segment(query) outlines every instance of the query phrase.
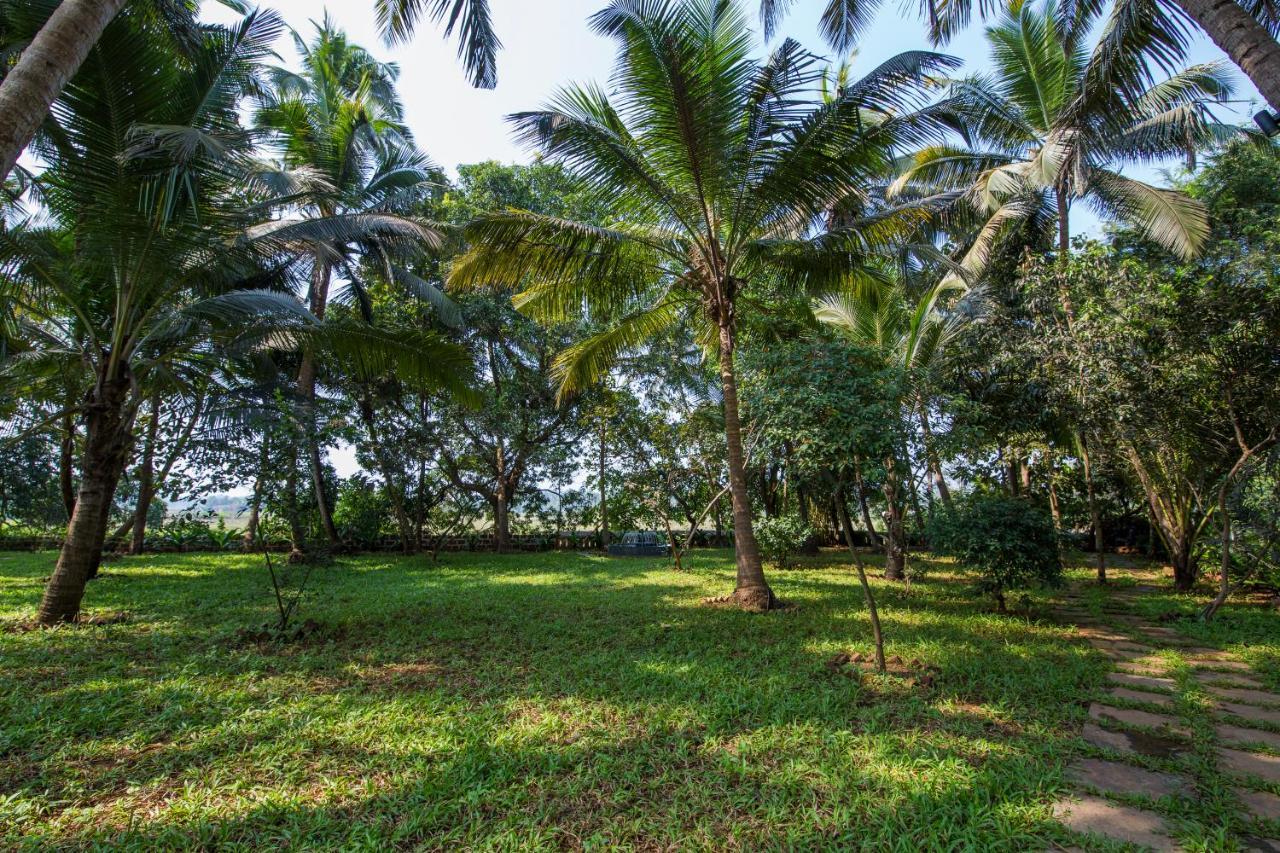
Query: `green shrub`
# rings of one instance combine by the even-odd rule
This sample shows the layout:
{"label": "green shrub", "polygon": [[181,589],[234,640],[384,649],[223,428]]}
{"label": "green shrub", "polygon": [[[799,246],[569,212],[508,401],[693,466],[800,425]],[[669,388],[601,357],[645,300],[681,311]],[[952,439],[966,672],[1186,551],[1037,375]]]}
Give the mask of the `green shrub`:
{"label": "green shrub", "polygon": [[334,523],[345,542],[361,549],[375,547],[388,530],[393,514],[389,499],[378,485],[365,476],[357,474],[340,485],[333,515]]}
{"label": "green shrub", "polygon": [[1001,613],[1006,610],[1006,594],[1012,590],[1061,585],[1063,573],[1056,532],[1048,515],[1024,499],[1001,497],[974,497],[957,503],[954,509],[937,513],[928,525],[928,542],[934,552],[953,557],[963,566],[977,573],[979,592],[993,596]]}
{"label": "green shrub", "polygon": [[802,549],[813,536],[813,531],[805,521],[793,514],[760,520],[754,527],[756,537],[762,557],[780,567],[787,567],[790,563],[790,558]]}

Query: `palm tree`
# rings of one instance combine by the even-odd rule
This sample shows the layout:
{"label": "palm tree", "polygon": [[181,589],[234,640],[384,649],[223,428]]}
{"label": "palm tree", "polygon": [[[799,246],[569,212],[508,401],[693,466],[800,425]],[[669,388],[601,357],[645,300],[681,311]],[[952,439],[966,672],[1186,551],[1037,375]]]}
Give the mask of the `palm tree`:
{"label": "palm tree", "polygon": [[[394,242],[415,232],[427,245],[438,245],[441,238],[437,228],[402,214],[438,181],[438,171],[415,146],[403,120],[403,109],[395,89],[399,71],[394,64],[383,63],[345,37],[326,15],[310,44],[294,34],[302,62],[299,73],[282,68],[271,69],[272,86],[264,92],[256,125],[267,132],[281,151],[285,169],[304,171],[315,179],[312,191],[294,200],[291,212],[294,222],[378,219]],[[454,310],[436,289],[392,263],[392,248],[360,230],[338,232],[314,246],[307,300],[310,312],[318,318],[324,319],[335,271],[344,272],[349,288],[361,287],[355,263],[366,256],[383,260],[388,272],[445,310]],[[319,442],[316,432],[317,373],[315,360],[304,355],[296,378],[303,434],[321,522],[332,548],[340,545],[325,489]],[[295,555],[302,552],[303,542],[293,542]]]}
{"label": "palm tree", "polygon": [[[815,301],[814,315],[855,343],[877,353],[901,378],[901,403],[904,413],[913,412],[921,423],[926,459],[941,500],[949,506],[950,498],[929,427],[927,393],[936,375],[945,367],[949,344],[981,310],[981,292],[968,289],[953,277],[945,275],[916,295],[911,292],[904,275],[892,280],[868,280]],[[905,461],[892,455],[884,460],[885,474],[884,492],[888,516],[886,578],[899,579],[904,576],[906,542],[901,501]]]}
{"label": "palm tree", "polygon": [[1221,63],[1192,66],[1158,83],[1151,81],[1142,64],[1131,57],[1116,58],[1109,53],[1105,37],[1091,53],[1062,24],[1051,1],[1038,11],[1033,3],[1016,2],[999,24],[987,29],[994,72],[953,82],[952,95],[967,123],[968,146],[936,145],[920,151],[894,184],[890,194],[923,188],[956,192],[960,203],[985,224],[963,260],[964,267],[980,273],[998,236],[1029,218],[1056,223],[1058,248],[1063,257],[1070,251],[1070,208],[1075,201],[1087,202],[1105,217],[1124,221],[1184,258],[1195,254],[1209,232],[1204,207],[1179,191],[1156,187],[1123,174],[1122,166],[1185,157],[1232,131],[1212,121],[1206,104],[1230,97],[1230,84]]}
{"label": "palm tree", "polygon": [[[1060,21],[1082,34],[1088,34],[1093,22],[1110,7],[1109,20],[1104,29],[1103,50],[1123,61],[1138,59],[1148,49],[1157,62],[1168,68],[1184,60],[1195,27],[1205,33],[1251,81],[1273,109],[1280,109],[1280,5],[1272,0],[1116,0],[1072,0],[1062,3]],[[819,26],[830,45],[841,53],[854,44],[879,12],[882,0],[826,0]],[[924,0],[920,6],[927,20],[927,34],[934,45],[943,45],[969,25],[975,11],[973,0]],[[770,37],[795,0],[760,0],[760,15],[766,37]],[[982,18],[1004,7],[981,0],[976,10]]]}
{"label": "palm tree", "polygon": [[[18,60],[0,83],[0,182],[4,182],[25,148],[31,142],[59,94],[78,71],[111,22],[129,5],[129,0],[7,0],[0,5],[5,24],[18,24],[6,35],[21,51]],[[443,23],[445,36],[460,33],[459,55],[472,84],[486,89],[496,86],[496,55],[501,46],[491,23],[488,0],[374,0],[379,22],[388,42],[407,40],[423,15],[436,24]],[[127,14],[153,17],[180,33],[194,31],[194,15],[199,5],[179,0],[134,0]]]}
{"label": "palm tree", "polygon": [[758,308],[752,292],[775,279],[794,292],[825,288],[851,276],[872,275],[881,253],[925,215],[920,208],[883,210],[821,234],[825,213],[839,200],[863,191],[890,168],[895,151],[938,130],[940,115],[932,109],[915,109],[926,77],[955,63],[946,57],[920,51],[897,56],[846,88],[842,97],[825,104],[818,98],[819,62],[792,41],[785,41],[764,63],[752,57],[753,40],[747,19],[730,0],[646,3],[618,0],[592,18],[594,30],[617,40],[620,58],[612,81],[618,103],[597,86],[569,87],[543,110],[513,115],[522,139],[563,164],[617,213],[618,223],[606,228],[520,211],[492,212],[468,227],[471,249],[456,263],[449,280],[454,287],[523,284],[513,301],[523,312],[552,321],[583,311],[608,328],[570,348],[556,362],[563,394],[596,380],[616,356],[679,324],[689,325],[719,365],[737,558],[736,602],[746,610],[767,611],[776,601],[764,576],[753,530],[743,453],[734,355],[741,314]]}
{"label": "palm tree", "polygon": [[45,625],[76,618],[87,581],[99,563],[114,494],[134,441],[134,421],[155,374],[208,374],[228,347],[332,348],[352,356],[367,350],[386,365],[402,356],[409,370],[431,375],[437,356],[456,361],[456,349],[436,339],[415,341],[356,330],[341,335],[322,327],[289,293],[260,289],[286,286],[293,260],[336,234],[362,231],[374,238],[396,230],[396,223],[333,221],[248,226],[301,189],[294,177],[270,170],[238,152],[250,149],[237,111],[243,96],[261,86],[256,76],[283,24],[271,13],[257,13],[231,28],[206,26],[182,63],[156,22],[125,15],[108,27],[85,70],[66,88],[52,111],[53,124],[38,141],[41,158],[52,165],[37,179],[45,214],[0,231],[0,303],[20,309],[30,350],[3,363],[3,380],[28,384],[58,377],[49,368],[76,359],[90,378],[81,400],[69,413],[85,419],[80,486],[59,559],[44,592],[38,618]]}

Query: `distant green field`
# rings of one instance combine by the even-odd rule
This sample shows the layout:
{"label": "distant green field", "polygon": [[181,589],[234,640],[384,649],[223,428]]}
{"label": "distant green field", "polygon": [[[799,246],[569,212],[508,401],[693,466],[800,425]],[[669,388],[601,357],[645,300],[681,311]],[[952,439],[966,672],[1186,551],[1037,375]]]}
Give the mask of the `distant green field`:
{"label": "distant green field", "polygon": [[[258,559],[231,555],[151,555],[110,562],[85,600],[92,616],[124,615],[118,624],[24,632],[54,554],[0,555],[0,848],[40,850],[55,848],[512,848],[1038,850],[1066,838],[1049,815],[1090,694],[1101,682],[1108,662],[1059,627],[1033,618],[996,616],[942,565],[910,589],[876,582],[891,653],[938,667],[932,688],[833,673],[826,664],[837,652],[870,652],[870,636],[856,581],[842,555],[828,554],[771,578],[792,609],[758,617],[700,602],[732,586],[732,554],[700,551],[681,574],[659,560],[612,560],[575,554],[446,555],[436,567],[423,558],[363,557],[317,569],[300,615],[318,626],[301,641],[280,645],[245,636],[273,617],[269,580]],[[1214,632],[1220,640],[1271,638],[1248,653],[1280,681],[1280,631],[1275,617],[1231,608]],[[1190,813],[1180,825],[1188,843],[1212,848],[1215,816]],[[1169,597],[1165,606],[1190,610],[1192,601]]]}

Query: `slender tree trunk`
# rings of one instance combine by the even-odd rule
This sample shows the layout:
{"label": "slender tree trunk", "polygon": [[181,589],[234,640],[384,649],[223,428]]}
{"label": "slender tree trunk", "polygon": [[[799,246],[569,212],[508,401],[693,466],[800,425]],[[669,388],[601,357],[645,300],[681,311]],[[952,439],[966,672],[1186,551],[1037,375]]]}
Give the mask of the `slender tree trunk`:
{"label": "slender tree trunk", "polygon": [[126,372],[114,377],[100,377],[87,408],[85,448],[80,488],[56,566],[45,588],[37,619],[44,625],[73,621],[78,615],[86,584],[99,565],[114,495],[131,446],[131,432],[135,413],[130,403],[131,377]]}
{"label": "slender tree trunk", "polygon": [[1094,479],[1092,473],[1091,459],[1085,437],[1081,434],[1078,438],[1086,485],[1086,496],[1093,530],[1098,582],[1104,585],[1107,581],[1105,555],[1105,540],[1100,509],[1096,496]]}
{"label": "slender tree trunk", "polygon": [[600,546],[602,550],[607,550],[610,536],[608,522],[607,494],[606,477],[607,453],[607,420],[601,415],[599,437],[599,534]]}
{"label": "slender tree trunk", "polygon": [[7,178],[23,151],[33,138],[57,97],[82,64],[110,22],[125,5],[126,0],[64,0],[18,57],[17,62],[0,84],[0,184]]}
{"label": "slender tree trunk", "polygon": [[867,498],[867,490],[861,474],[860,467],[855,466],[855,482],[858,492],[858,499],[861,516],[867,533],[868,543],[871,548],[878,552],[884,550],[882,543],[875,530],[873,523]]}
{"label": "slender tree trunk", "polygon": [[150,417],[144,442],[143,453],[138,472],[138,494],[134,516],[131,542],[129,553],[140,554],[144,551],[147,517],[154,494],[154,464],[160,417],[161,401],[158,394],[152,397],[150,408]]}
{"label": "slender tree trunk", "polygon": [[[311,354],[303,353],[297,382],[298,392],[304,408],[304,432],[313,488],[315,493],[318,512],[326,536],[333,550],[341,549],[341,540],[334,522],[325,484],[317,430],[316,401],[317,366]],[[327,305],[327,295],[331,278],[331,269],[328,263],[317,259],[314,269],[310,292],[310,310],[319,319],[323,319]]]}
{"label": "slender tree trunk", "polygon": [[1176,5],[1180,7],[1239,68],[1251,81],[1273,109],[1280,110],[1280,46],[1264,27],[1235,0],[1175,0]]}
{"label": "slender tree trunk", "polygon": [[756,612],[767,611],[776,604],[776,600],[765,578],[758,547],[753,528],[741,433],[734,361],[735,338],[733,329],[729,322],[721,321],[719,331],[719,355],[722,386],[729,475],[736,557],[736,582],[734,596],[741,609]]}
{"label": "slender tree trunk", "polygon": [[305,558],[307,550],[307,530],[303,523],[298,493],[298,449],[296,436],[291,436],[288,442],[288,465],[285,486],[285,496],[290,534],[290,562],[296,562]]}
{"label": "slender tree trunk", "polygon": [[60,488],[63,505],[69,522],[74,513],[76,498],[74,478],[74,460],[76,437],[76,430],[75,419],[69,411],[63,417],[63,424],[60,445],[59,476]]}
{"label": "slender tree trunk", "polygon": [[905,576],[905,534],[900,503],[900,486],[897,475],[895,461],[890,457],[885,460],[885,478],[883,492],[886,503],[885,570],[885,578],[891,580],[903,580]]}
{"label": "slender tree trunk", "polygon": [[1050,461],[1050,468],[1047,474],[1047,486],[1050,511],[1055,531],[1060,534],[1062,530],[1062,519],[1060,503],[1055,481],[1055,468]]}
{"label": "slender tree trunk", "polygon": [[249,508],[249,513],[243,538],[243,550],[248,551],[254,548],[259,538],[259,529],[265,477],[269,461],[270,445],[268,435],[264,430],[263,439],[261,443],[259,463],[254,482],[254,486]]}
{"label": "slender tree trunk", "polygon": [[853,527],[849,516],[846,497],[843,488],[839,488],[835,501],[840,522],[848,548],[854,560],[860,583],[868,609],[874,639],[877,668],[883,674],[886,670],[886,665],[882,629],[875,600],[867,578],[865,568],[853,540]]}
{"label": "slender tree trunk", "polygon": [[917,397],[918,413],[922,428],[922,435],[929,471],[939,498],[947,510],[952,508],[951,494],[942,471],[940,460],[937,453],[926,404],[922,397]]}

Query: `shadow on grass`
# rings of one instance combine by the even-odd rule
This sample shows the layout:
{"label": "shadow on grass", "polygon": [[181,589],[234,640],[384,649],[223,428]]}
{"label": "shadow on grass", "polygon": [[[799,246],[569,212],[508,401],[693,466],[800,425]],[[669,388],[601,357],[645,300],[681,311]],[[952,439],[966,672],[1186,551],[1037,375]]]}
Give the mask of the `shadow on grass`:
{"label": "shadow on grass", "polygon": [[[772,575],[779,592],[799,608],[762,617],[697,604],[733,584],[730,554],[695,554],[686,573],[672,573],[661,562],[569,555],[451,555],[440,565],[398,556],[344,561],[318,572],[302,613],[330,629],[311,642],[276,647],[243,643],[236,632],[271,618],[266,576],[253,558],[191,556],[120,561],[91,591],[91,606],[135,612],[131,624],[0,637],[4,663],[0,715],[0,787],[42,818],[23,821],[0,807],[0,836],[21,844],[111,842],[143,847],[282,843],[353,846],[364,840],[392,845],[581,846],[592,839],[687,846],[895,846],[922,837],[941,850],[967,845],[1019,849],[1048,840],[1044,801],[1071,746],[1080,702],[1099,681],[1106,664],[1056,628],[988,614],[951,578],[935,578],[909,592],[877,582],[891,654],[922,659],[942,672],[929,691],[875,678],[853,680],[830,674],[822,664],[838,651],[871,649],[856,578],[840,561]],[[30,586],[3,584],[0,603],[9,612],[34,604]],[[134,828],[122,833],[122,815],[144,814]]]}

